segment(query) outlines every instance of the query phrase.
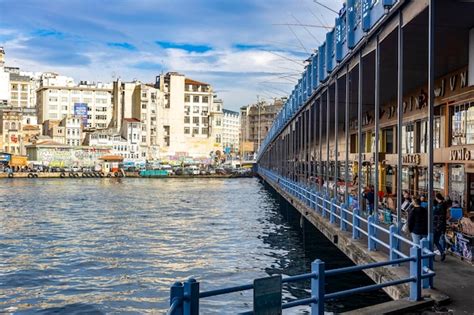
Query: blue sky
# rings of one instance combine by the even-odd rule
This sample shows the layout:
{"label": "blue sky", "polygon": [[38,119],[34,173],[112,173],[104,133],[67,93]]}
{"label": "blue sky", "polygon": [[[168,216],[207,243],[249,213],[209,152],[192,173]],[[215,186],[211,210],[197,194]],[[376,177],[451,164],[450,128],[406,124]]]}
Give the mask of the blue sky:
{"label": "blue sky", "polygon": [[[241,106],[256,101],[257,95],[263,98],[283,95],[291,90],[303,68],[303,62],[324,38],[325,30],[320,28],[280,25],[286,23],[320,25],[334,25],[334,14],[309,0],[119,0],[0,0],[0,45],[6,49],[6,62],[8,66],[19,66],[25,71],[52,71],[73,77],[77,81],[84,80],[108,82],[119,76],[124,82],[136,79],[151,83],[160,72],[178,71],[194,79],[212,84],[217,94],[224,99],[226,108],[237,110]],[[337,10],[342,4],[342,0],[320,0],[325,4]]]}

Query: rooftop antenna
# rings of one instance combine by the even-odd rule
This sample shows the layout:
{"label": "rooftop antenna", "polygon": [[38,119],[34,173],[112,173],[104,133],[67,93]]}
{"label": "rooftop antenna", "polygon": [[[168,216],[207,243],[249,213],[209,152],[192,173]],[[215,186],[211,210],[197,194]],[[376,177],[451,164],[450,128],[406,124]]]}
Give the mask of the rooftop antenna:
{"label": "rooftop antenna", "polygon": [[313,1],[313,2],[332,12],[336,14],[337,15],[339,15],[339,13],[326,5],[319,2],[320,1],[314,0]]}

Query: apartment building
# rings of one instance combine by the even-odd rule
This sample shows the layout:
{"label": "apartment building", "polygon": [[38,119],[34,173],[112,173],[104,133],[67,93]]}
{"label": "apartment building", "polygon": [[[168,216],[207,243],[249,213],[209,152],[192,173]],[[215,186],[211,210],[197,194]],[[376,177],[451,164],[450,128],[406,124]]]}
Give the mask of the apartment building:
{"label": "apartment building", "polygon": [[218,103],[214,107],[212,87],[209,84],[190,79],[181,74],[174,72],[171,72],[157,76],[155,87],[164,93],[163,120],[163,137],[164,143],[161,152],[162,156],[175,156],[208,157],[211,152],[221,149],[221,139],[218,132],[219,115],[222,115],[222,108]]}
{"label": "apartment building", "polygon": [[22,115],[20,110],[2,109],[4,110],[0,110],[0,128],[1,146],[1,150],[6,153],[14,154],[18,155],[22,153]]}
{"label": "apartment building", "polygon": [[265,138],[276,116],[286,101],[286,98],[276,98],[270,103],[262,101],[242,107],[240,111],[241,117],[241,144],[246,147],[241,148],[241,152],[249,155],[255,155],[258,151],[259,147]]}
{"label": "apartment building", "polygon": [[38,123],[42,124],[47,120],[61,120],[69,115],[78,115],[82,117],[82,123],[84,128],[91,129],[104,129],[108,127],[112,119],[112,84],[94,83],[83,81],[76,85],[73,79],[52,73],[46,73],[41,76],[39,87],[37,91],[38,117]]}
{"label": "apartment building", "polygon": [[239,149],[239,145],[240,129],[241,129],[240,122],[240,113],[231,110],[223,109],[223,117],[222,121],[223,125],[222,132],[222,143],[224,150],[227,154],[232,152],[235,153]]}
{"label": "apartment building", "polygon": [[5,71],[5,52],[3,48],[4,47],[0,47],[0,107],[4,107],[7,106],[10,100],[10,86],[9,82],[10,78],[10,74],[9,73]]}

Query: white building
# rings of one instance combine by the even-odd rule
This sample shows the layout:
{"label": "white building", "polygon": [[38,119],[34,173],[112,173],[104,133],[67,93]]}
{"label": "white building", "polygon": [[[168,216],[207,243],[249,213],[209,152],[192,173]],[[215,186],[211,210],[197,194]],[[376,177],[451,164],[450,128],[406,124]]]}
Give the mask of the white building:
{"label": "white building", "polygon": [[209,157],[210,153],[222,147],[221,144],[216,142],[216,136],[212,127],[211,123],[213,116],[223,112],[219,105],[213,109],[213,94],[211,86],[208,84],[190,79],[181,74],[172,72],[158,76],[155,86],[164,94],[164,101],[162,121],[163,135],[163,146],[160,151],[162,157],[179,157],[188,156],[198,158]]}
{"label": "white building", "polygon": [[40,85],[37,91],[38,117],[38,121],[41,125],[45,120],[60,120],[69,115],[78,115],[83,117],[83,126],[86,128],[103,129],[107,128],[112,119],[112,85],[99,83],[81,82],[77,86],[71,78],[70,78],[51,73],[46,73],[41,78]]}
{"label": "white building", "polygon": [[150,84],[144,84],[138,81],[132,82],[122,82],[118,80],[113,83],[113,119],[110,127],[118,131],[121,127],[123,119],[122,117],[132,117],[140,120],[142,129],[140,143],[142,155],[149,160],[159,159],[161,150],[164,145],[163,115],[164,101],[164,95],[161,91]]}
{"label": "white building", "polygon": [[225,152],[234,152],[234,154],[239,147],[240,129],[241,129],[240,122],[240,113],[231,110],[223,109],[223,118],[222,139],[223,147]]}
{"label": "white building", "polygon": [[142,153],[140,144],[142,129],[140,120],[133,118],[125,118],[122,123],[120,132],[118,132],[112,128],[97,131],[89,133],[86,137],[84,144],[93,147],[101,147],[110,148],[113,155],[121,155],[124,159],[123,163],[125,167],[136,166],[144,166],[146,162],[146,159]]}
{"label": "white building", "polygon": [[9,104],[10,98],[10,75],[7,71],[6,73],[4,65],[5,63],[5,52],[3,48],[4,47],[0,47],[0,107],[5,107]]}

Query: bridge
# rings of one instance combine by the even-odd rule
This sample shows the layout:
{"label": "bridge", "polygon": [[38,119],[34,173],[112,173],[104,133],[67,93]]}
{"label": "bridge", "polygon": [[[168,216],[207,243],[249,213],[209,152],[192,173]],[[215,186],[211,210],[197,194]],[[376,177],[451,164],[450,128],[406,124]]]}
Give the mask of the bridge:
{"label": "bridge", "polygon": [[[311,279],[311,298],[280,305],[285,308],[301,305],[311,305],[311,314],[324,314],[324,301],[362,290],[384,289],[394,300],[407,299],[414,302],[422,299],[422,288],[428,294],[436,282],[433,249],[434,238],[433,217],[434,193],[449,194],[460,200],[465,209],[474,204],[469,167],[474,168],[470,153],[474,148],[474,139],[470,130],[474,128],[469,109],[474,106],[474,7],[473,1],[431,0],[348,0],[336,19],[335,26],[326,36],[326,40],[308,59],[308,64],[259,149],[256,168],[258,175],[357,264],[353,267],[338,271],[324,270],[324,262],[316,261],[310,274],[279,280],[284,282]],[[256,288],[251,284],[208,292],[199,292],[199,284],[192,280],[172,286],[170,303],[173,314],[197,314],[200,298]],[[407,216],[402,209],[404,191],[412,196],[425,198],[423,206],[428,209],[427,236],[417,243],[402,228]],[[353,291],[324,294],[324,282],[331,274],[362,269],[377,283],[371,287],[357,288]],[[367,197],[370,191],[375,194],[373,206]]]}

